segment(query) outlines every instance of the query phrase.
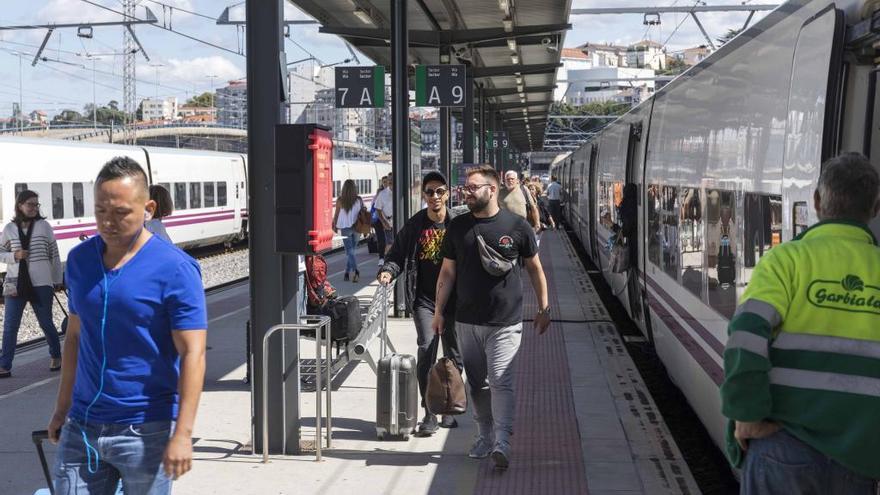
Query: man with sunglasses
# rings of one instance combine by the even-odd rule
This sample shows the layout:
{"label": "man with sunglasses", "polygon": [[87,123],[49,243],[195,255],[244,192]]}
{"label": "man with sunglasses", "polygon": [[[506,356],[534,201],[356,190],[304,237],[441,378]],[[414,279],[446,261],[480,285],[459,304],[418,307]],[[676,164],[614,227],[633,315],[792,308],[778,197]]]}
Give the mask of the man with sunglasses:
{"label": "man with sunglasses", "polygon": [[[423,198],[428,206],[411,217],[398,233],[386,256],[377,278],[382,284],[386,284],[401,274],[405,273],[405,297],[407,308],[413,315],[417,333],[417,374],[425,415],[417,432],[418,436],[431,436],[439,427],[452,428],[458,424],[453,416],[444,415],[439,423],[436,417],[426,409],[425,398],[429,373],[434,363],[429,351],[433,338],[441,338],[432,331],[431,324],[434,315],[436,287],[442,261],[440,250],[446,231],[447,226],[454,215],[446,206],[449,196],[447,180],[440,172],[432,171],[424,176],[422,183]],[[445,356],[453,358],[460,368],[461,359],[457,347],[453,318],[454,306],[454,301],[446,307],[448,325],[441,339]]]}

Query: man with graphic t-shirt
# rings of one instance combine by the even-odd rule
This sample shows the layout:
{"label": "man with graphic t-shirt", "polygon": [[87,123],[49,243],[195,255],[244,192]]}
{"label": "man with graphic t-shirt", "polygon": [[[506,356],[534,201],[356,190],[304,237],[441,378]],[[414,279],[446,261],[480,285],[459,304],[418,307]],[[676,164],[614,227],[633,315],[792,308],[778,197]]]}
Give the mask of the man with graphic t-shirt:
{"label": "man with graphic t-shirt", "polygon": [[515,372],[512,368],[520,343],[523,315],[523,295],[518,260],[522,259],[536,295],[540,309],[534,317],[534,327],[542,335],[550,325],[547,285],[537,252],[534,230],[523,218],[499,207],[498,200],[500,181],[496,170],[487,164],[468,171],[467,184],[463,187],[470,214],[458,216],[449,224],[442,248],[443,262],[437,284],[436,304],[432,329],[441,334],[446,328],[445,314],[454,287],[456,296],[455,327],[471,394],[474,416],[478,426],[478,436],[468,456],[475,458],[485,458],[491,454],[497,468],[506,469],[509,464],[515,401],[513,379]]}
{"label": "man with graphic t-shirt", "polygon": [[204,293],[198,263],[178,248],[152,235],[143,225],[157,205],[149,198],[147,176],[139,164],[129,157],[117,157],[108,162],[98,174],[94,187],[96,227],[99,234],[76,246],[68,255],[65,280],[69,290],[70,318],[63,350],[62,373],[55,410],[48,427],[50,441],[59,444],[54,471],[55,493],[100,494],[113,493],[121,478],[125,494],[170,494],[172,481],[192,469],[192,430],[204,380],[207,319]]}
{"label": "man with graphic t-shirt", "polygon": [[[449,195],[447,180],[440,172],[432,171],[425,175],[422,182],[422,189],[424,200],[428,206],[411,217],[397,235],[378,274],[379,283],[386,284],[405,272],[405,297],[407,308],[413,314],[418,336],[417,374],[423,407],[426,407],[425,398],[429,374],[433,363],[429,351],[432,341],[437,338],[430,327],[434,313],[436,285],[442,261],[441,248],[448,224],[454,215],[446,206]],[[453,416],[444,415],[439,425],[437,418],[427,410],[418,431],[419,436],[430,436],[438,430],[438,426],[448,428],[456,427],[457,423]],[[461,359],[457,347],[453,319],[449,318],[446,329],[441,338],[445,356],[453,358],[460,368]],[[450,302],[446,309],[448,317],[454,310],[454,302]]]}

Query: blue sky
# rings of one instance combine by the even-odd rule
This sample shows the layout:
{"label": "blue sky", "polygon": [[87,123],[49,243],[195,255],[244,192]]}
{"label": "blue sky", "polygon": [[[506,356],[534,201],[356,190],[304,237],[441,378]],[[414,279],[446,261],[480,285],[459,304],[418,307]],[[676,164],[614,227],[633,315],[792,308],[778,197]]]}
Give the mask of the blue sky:
{"label": "blue sky", "polygon": [[[12,102],[18,101],[20,72],[25,112],[41,108],[51,115],[67,108],[78,110],[92,101],[94,89],[99,104],[122,99],[121,27],[95,28],[93,39],[77,38],[75,28],[54,31],[43,55],[53,60],[31,67],[32,58],[46,31],[0,31],[0,117],[11,116]],[[242,2],[234,0],[141,0],[137,16],[144,17],[144,7],[150,8],[161,24],[170,22],[173,28],[227,49],[214,48],[155,27],[139,26],[136,32],[152,61],[147,61],[139,54],[137,60],[138,98],[176,96],[182,100],[245,75],[245,58],[237,54],[244,41],[234,26],[217,26],[212,20],[161,5],[166,4],[212,17],[218,17],[225,7]],[[566,34],[566,46],[574,46],[587,41],[625,44],[647,38],[666,44],[671,51],[704,43],[694,22],[681,14],[663,16],[662,25],[646,28],[640,15],[578,16],[572,18],[573,29]],[[119,20],[119,15],[79,0],[0,0],[0,25],[10,25]],[[335,36],[319,34],[316,26],[295,26],[293,41],[286,41],[287,60],[297,60],[313,55],[327,65],[349,57],[344,44]],[[693,6],[693,0],[573,0],[573,8],[619,6],[670,5]],[[702,14],[701,19],[712,37],[720,37],[728,28],[741,26],[747,14]],[[89,0],[115,10],[121,10],[120,0]],[[287,9],[287,18],[307,18],[290,4]],[[733,0],[708,0],[709,5],[741,3]],[[243,16],[243,4],[232,9],[233,18]]]}

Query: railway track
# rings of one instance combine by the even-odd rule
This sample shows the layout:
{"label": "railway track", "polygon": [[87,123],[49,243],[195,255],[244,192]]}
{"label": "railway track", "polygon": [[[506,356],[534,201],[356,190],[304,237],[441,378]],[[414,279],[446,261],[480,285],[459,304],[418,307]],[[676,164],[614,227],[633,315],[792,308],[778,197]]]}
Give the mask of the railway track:
{"label": "railway track", "polygon": [[[203,265],[209,263],[213,260],[235,253],[248,250],[247,242],[241,242],[230,247],[222,246],[216,247],[196,248],[187,252]],[[248,280],[247,276],[243,277],[237,277],[217,283],[214,283],[205,289],[205,293],[206,297],[216,292],[224,290],[242,284]],[[16,353],[40,347],[45,345],[45,336],[41,335],[37,337],[20,341],[16,347]],[[59,299],[56,303],[62,302],[66,303],[66,296],[61,295]],[[59,332],[62,337],[65,332],[59,327]]]}

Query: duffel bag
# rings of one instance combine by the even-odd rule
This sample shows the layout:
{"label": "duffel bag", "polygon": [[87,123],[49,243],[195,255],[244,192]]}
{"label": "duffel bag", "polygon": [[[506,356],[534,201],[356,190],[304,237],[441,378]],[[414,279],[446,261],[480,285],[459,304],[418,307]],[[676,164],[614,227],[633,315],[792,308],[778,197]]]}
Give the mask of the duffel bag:
{"label": "duffel bag", "polygon": [[348,295],[335,298],[330,300],[320,309],[320,313],[331,318],[331,339],[335,341],[348,340],[354,339],[359,333],[361,329],[362,321],[358,299],[352,295]]}
{"label": "duffel bag", "polygon": [[438,415],[454,415],[463,414],[467,408],[467,397],[464,382],[455,361],[447,357],[436,360],[440,337],[436,334],[428,350],[429,357],[436,361],[429,374],[427,388],[425,395],[425,403],[429,412]]}

